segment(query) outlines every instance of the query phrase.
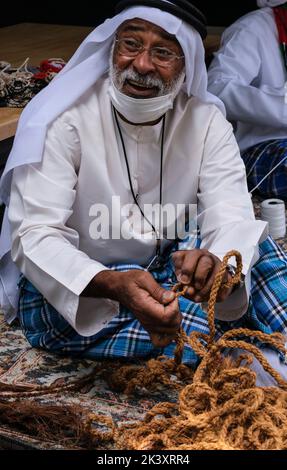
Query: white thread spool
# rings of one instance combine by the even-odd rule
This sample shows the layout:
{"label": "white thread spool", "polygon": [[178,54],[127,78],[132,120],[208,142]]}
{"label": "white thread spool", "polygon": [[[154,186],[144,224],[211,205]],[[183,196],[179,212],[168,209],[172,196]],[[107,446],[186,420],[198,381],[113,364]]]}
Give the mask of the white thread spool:
{"label": "white thread spool", "polygon": [[284,237],[286,233],[286,219],[285,204],[283,200],[278,199],[270,199],[264,200],[261,204],[261,220],[269,222],[269,234],[275,239]]}

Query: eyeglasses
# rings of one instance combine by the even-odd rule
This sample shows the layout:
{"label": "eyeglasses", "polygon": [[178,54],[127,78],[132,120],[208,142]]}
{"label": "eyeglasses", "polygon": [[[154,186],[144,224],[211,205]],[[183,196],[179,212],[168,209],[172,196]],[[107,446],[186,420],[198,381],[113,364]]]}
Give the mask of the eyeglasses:
{"label": "eyeglasses", "polygon": [[140,54],[144,51],[148,51],[152,61],[155,64],[162,67],[170,67],[174,62],[174,61],[179,59],[184,58],[184,55],[179,56],[173,51],[167,48],[163,47],[158,47],[148,48],[144,47],[142,43],[134,39],[130,38],[123,38],[117,39],[115,41],[117,45],[117,52],[121,55],[128,57],[134,58]]}

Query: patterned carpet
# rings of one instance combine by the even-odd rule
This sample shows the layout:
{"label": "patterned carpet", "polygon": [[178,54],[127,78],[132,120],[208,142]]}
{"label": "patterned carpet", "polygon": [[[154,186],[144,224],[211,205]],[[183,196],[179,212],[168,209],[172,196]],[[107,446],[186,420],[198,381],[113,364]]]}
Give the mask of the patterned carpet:
{"label": "patterned carpet", "polygon": [[[152,393],[142,389],[132,398],[120,393],[113,392],[108,386],[105,377],[110,376],[113,370],[117,370],[120,364],[118,361],[107,361],[99,362],[61,357],[30,348],[18,325],[9,326],[4,322],[3,315],[0,314],[0,400],[5,397],[5,387],[11,386],[18,397],[38,387],[51,387],[59,386],[57,393],[48,394],[37,398],[37,402],[59,404],[78,404],[102,415],[112,416],[115,422],[122,423],[140,419],[151,406],[160,401],[175,401],[177,397],[175,392],[162,387],[158,388],[156,392]],[[1,416],[0,418],[0,444],[1,448],[26,449],[63,449],[60,444],[49,439],[44,441],[20,432],[14,428],[1,425]],[[93,371],[93,381],[88,385],[80,386],[78,391],[69,391],[68,387],[74,383],[80,384]],[[287,252],[287,237],[277,241]],[[259,217],[259,201],[254,200],[255,214]]]}
{"label": "patterned carpet", "polygon": [[[18,397],[40,386],[44,388],[49,387],[59,387],[60,391],[36,398],[38,403],[72,405],[81,405],[98,414],[111,416],[116,423],[124,423],[139,419],[155,404],[161,401],[176,401],[177,397],[175,392],[160,386],[152,393],[145,390],[139,390],[133,398],[121,393],[115,393],[108,387],[105,377],[110,377],[113,371],[118,370],[119,366],[125,364],[118,361],[107,361],[97,362],[89,360],[57,356],[40,350],[32,349],[22,333],[18,325],[8,326],[0,313],[0,403],[1,397],[5,399],[7,386],[11,386]],[[7,448],[21,448],[62,449],[61,445],[52,441],[43,441],[16,431],[12,427],[2,426],[0,417],[0,446]],[[67,386],[84,382],[86,377],[92,374],[93,378],[89,385],[80,386],[78,391],[69,391]]]}

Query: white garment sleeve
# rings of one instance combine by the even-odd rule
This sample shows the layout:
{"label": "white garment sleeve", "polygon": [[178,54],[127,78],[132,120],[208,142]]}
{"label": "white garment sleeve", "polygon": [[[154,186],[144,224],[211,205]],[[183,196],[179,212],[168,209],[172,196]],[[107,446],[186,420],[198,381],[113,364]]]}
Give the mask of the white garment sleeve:
{"label": "white garment sleeve", "polygon": [[79,243],[79,235],[75,230],[67,226],[66,222],[71,215],[76,193],[77,173],[80,163],[81,154],[79,140],[75,129],[60,117],[52,125],[47,134],[43,162],[16,168],[13,175],[10,204],[8,213],[12,235],[12,258],[20,270],[78,333],[88,335],[95,333],[99,329],[96,304],[99,309],[99,316],[103,318],[103,311],[111,311],[111,300],[105,299],[96,299],[94,312],[89,312],[89,317],[78,318],[79,295],[95,275],[107,268],[78,249]]}
{"label": "white garment sleeve", "polygon": [[[237,290],[225,301],[217,304],[216,311],[217,318],[229,321],[239,318],[244,314],[247,308],[250,288],[250,270],[252,266],[258,259],[258,243],[267,237],[267,226],[266,222],[255,220],[251,198],[248,192],[244,165],[239,153],[239,149],[232,131],[232,127],[225,119],[220,112],[216,112],[210,125],[205,144],[204,155],[202,162],[199,181],[198,206],[198,222],[202,239],[201,248],[207,249],[222,260],[226,252],[235,249],[241,253],[243,260],[243,273],[245,277],[245,287]],[[229,263],[235,265],[235,261],[232,257]]]}
{"label": "white garment sleeve", "polygon": [[242,121],[253,124],[266,126],[267,124],[275,128],[281,128],[287,125],[287,107],[285,103],[285,95],[286,91],[285,86],[277,88],[264,84],[258,85],[262,60],[269,60],[261,56],[264,55],[264,45],[254,32],[247,29],[231,27],[223,34],[221,48],[215,55],[209,67],[208,74],[208,90],[220,98],[225,104],[228,121]]}

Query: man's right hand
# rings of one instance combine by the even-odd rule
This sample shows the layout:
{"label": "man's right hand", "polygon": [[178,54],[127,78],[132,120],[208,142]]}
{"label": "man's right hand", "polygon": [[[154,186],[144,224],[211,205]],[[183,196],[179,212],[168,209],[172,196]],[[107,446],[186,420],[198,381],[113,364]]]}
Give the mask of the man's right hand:
{"label": "man's right hand", "polygon": [[166,347],[175,337],[180,327],[182,318],[175,293],[161,287],[154,279],[150,273],[138,270],[131,270],[127,272],[120,272],[109,270],[105,270],[96,275],[91,282],[83,292],[84,296],[109,298],[117,301],[122,305],[126,307],[132,312],[149,334],[155,347]]}

